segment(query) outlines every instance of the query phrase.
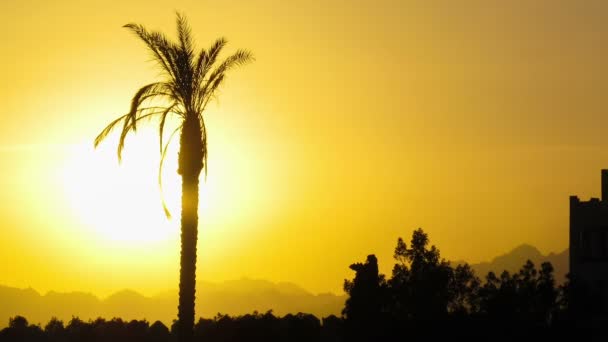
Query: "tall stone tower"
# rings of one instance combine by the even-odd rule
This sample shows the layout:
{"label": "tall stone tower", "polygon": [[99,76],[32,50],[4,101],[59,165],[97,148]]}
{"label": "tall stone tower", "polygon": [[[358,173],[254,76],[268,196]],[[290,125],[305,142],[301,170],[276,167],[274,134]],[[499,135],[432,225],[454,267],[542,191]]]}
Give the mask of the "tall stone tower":
{"label": "tall stone tower", "polygon": [[[570,196],[569,263],[571,280],[579,286],[580,291],[577,296],[584,295],[592,299],[596,306],[596,310],[600,310],[604,314],[608,313],[608,170],[601,170],[602,199],[592,198],[588,201],[582,201],[576,196]],[[582,299],[574,297],[574,301]]]}

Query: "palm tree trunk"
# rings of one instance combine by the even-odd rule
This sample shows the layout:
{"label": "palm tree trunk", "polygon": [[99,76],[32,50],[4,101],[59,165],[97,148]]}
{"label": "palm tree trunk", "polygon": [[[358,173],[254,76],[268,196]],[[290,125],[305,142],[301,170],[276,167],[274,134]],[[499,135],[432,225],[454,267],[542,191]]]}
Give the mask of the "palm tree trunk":
{"label": "palm tree trunk", "polygon": [[192,341],[195,312],[195,295],[196,273],[197,243],[198,221],[198,176],[194,179],[188,179],[182,176],[182,202],[181,225],[181,247],[180,270],[179,297],[178,315],[179,327],[179,338],[180,342],[188,342]]}
{"label": "palm tree trunk", "polygon": [[190,116],[185,120],[180,139],[179,166],[178,172],[182,177],[182,200],[181,223],[181,249],[178,318],[178,342],[191,342],[193,338],[193,333],[195,314],[195,296],[196,274],[197,243],[198,225],[199,177],[203,163],[203,151],[200,124],[197,116]]}

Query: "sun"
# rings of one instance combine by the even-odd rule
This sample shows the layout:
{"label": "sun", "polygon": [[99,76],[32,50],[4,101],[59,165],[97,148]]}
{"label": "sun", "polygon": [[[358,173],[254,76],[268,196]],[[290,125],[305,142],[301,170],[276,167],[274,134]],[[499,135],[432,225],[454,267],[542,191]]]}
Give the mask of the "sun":
{"label": "sun", "polygon": [[[153,125],[142,125],[135,134],[127,136],[121,164],[117,159],[118,132],[113,133],[95,149],[92,141],[85,141],[69,149],[68,154],[58,172],[64,199],[68,207],[70,220],[93,234],[94,238],[108,246],[130,246],[152,245],[167,240],[178,241],[180,234],[181,192],[181,179],[177,172],[177,159],[180,141],[176,135],[168,150],[163,169],[163,196],[172,215],[170,220],[164,215],[158,181],[159,152],[158,129]],[[272,215],[271,209],[276,208],[283,193],[274,186],[272,193],[264,190],[270,186],[264,175],[252,165],[257,161],[253,154],[239,153],[245,144],[236,137],[228,134],[219,127],[215,130],[213,151],[209,161],[211,168],[208,177],[201,175],[199,193],[199,229],[204,230],[205,241],[218,243],[235,242],[235,230],[251,229],[252,222]]]}
{"label": "sun", "polygon": [[[113,242],[144,243],[160,241],[176,235],[178,231],[178,220],[168,220],[163,212],[157,174],[159,158],[158,138],[148,132],[143,132],[128,139],[122,163],[118,164],[113,138],[94,150],[92,142],[80,144],[70,150],[70,156],[63,169],[63,186],[65,195],[73,214],[81,224],[93,231],[98,238]],[[164,198],[174,215],[179,215],[180,205],[180,182],[176,173],[176,159],[170,153],[165,163],[163,177]]]}

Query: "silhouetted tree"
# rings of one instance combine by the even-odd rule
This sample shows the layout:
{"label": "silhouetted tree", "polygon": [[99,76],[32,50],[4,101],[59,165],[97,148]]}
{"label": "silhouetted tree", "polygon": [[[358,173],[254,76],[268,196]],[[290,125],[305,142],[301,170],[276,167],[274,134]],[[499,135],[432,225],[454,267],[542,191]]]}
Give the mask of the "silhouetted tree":
{"label": "silhouetted tree", "polygon": [[344,290],[349,296],[345,303],[345,307],[342,312],[346,319],[347,327],[347,332],[350,340],[374,340],[380,337],[383,333],[381,324],[387,317],[387,286],[384,275],[379,273],[377,258],[373,255],[369,255],[365,263],[356,263],[349,266],[355,272],[355,276],[353,280],[345,280],[344,285]]}
{"label": "silhouetted tree", "polygon": [[44,331],[47,337],[50,342],[58,342],[67,340],[66,334],[66,330],[62,321],[54,317],[45,325]]}
{"label": "silhouetted tree", "polygon": [[560,285],[559,285],[558,289],[558,293],[556,302],[558,306],[559,311],[566,312],[571,309],[571,292],[570,294],[571,286],[571,276],[568,272],[565,277],[566,277],[566,281]]}
{"label": "silhouetted tree", "polygon": [[537,298],[535,312],[546,319],[548,324],[552,320],[553,316],[559,307],[557,301],[559,291],[556,287],[555,281],[553,273],[554,269],[551,263],[547,262],[541,263],[541,268],[539,272],[539,276],[537,280]]}
{"label": "silhouetted tree", "polygon": [[486,277],[486,281],[480,290],[480,297],[481,311],[487,315],[504,318],[507,317],[511,318],[515,316],[517,311],[517,299],[516,284],[517,276],[512,277],[508,271],[503,271],[499,277],[496,276],[494,272],[489,272]]}
{"label": "silhouetted tree", "polygon": [[15,341],[30,342],[41,341],[44,336],[43,330],[39,326],[35,325],[30,325],[25,317],[21,316],[17,316],[9,318],[9,327],[0,331],[0,341]]}
{"label": "silhouetted tree", "polygon": [[397,262],[393,269],[393,274],[389,282],[394,298],[392,312],[400,319],[419,318],[423,319],[438,318],[446,315],[452,294],[450,286],[452,282],[453,271],[448,262],[441,258],[439,250],[434,246],[428,247],[429,241],[428,236],[421,228],[413,232],[409,249],[402,238],[399,238],[394,253],[394,257]]}
{"label": "silhouetted tree", "polygon": [[493,317],[499,317],[503,319],[515,319],[539,322],[550,323],[558,307],[558,291],[555,287],[552,264],[546,262],[541,265],[541,269],[537,270],[532,261],[528,260],[518,272],[512,275],[505,270],[498,279],[493,272],[489,272],[486,278],[486,283],[481,287],[480,292],[481,311]]}
{"label": "silhouetted tree", "polygon": [[[484,340],[493,332],[498,331],[507,339],[518,339],[539,338],[549,331],[558,308],[557,303],[558,292],[556,288],[552,265],[544,262],[538,271],[531,261],[526,262],[520,270],[514,274],[504,271],[498,276],[493,272],[489,272],[483,284],[468,264],[458,265],[453,268],[448,261],[442,259],[439,250],[434,246],[430,246],[428,235],[420,228],[413,232],[409,247],[402,238],[398,239],[394,252],[396,263],[393,268],[392,277],[386,282],[378,272],[377,260],[372,254],[366,262],[351,265],[351,269],[355,270],[355,280],[345,282],[344,288],[349,296],[343,312],[346,319],[347,340],[356,340],[407,335],[414,340],[423,338],[436,339],[459,336]],[[475,331],[476,335],[471,335],[471,330]]]}
{"label": "silhouetted tree", "polygon": [[160,321],[156,321],[151,325],[150,325],[148,329],[148,333],[147,342],[165,342],[169,341],[170,335],[169,329]]}
{"label": "silhouetted tree", "polygon": [[289,314],[285,315],[282,319],[283,326],[289,341],[300,342],[306,342],[319,341],[321,337],[321,323],[319,319],[313,315],[309,314],[305,314],[300,312],[295,315]]}
{"label": "silhouetted tree", "polygon": [[344,320],[334,315],[331,315],[322,319],[321,341],[326,342],[331,342],[329,341],[338,342],[344,341]]}
{"label": "silhouetted tree", "polygon": [[18,316],[13,317],[9,318],[9,328],[20,330],[23,330],[28,328],[28,322],[26,318],[18,315]]}
{"label": "silhouetted tree", "polygon": [[94,339],[94,333],[91,324],[88,324],[77,317],[73,317],[67,325],[66,330],[67,340],[71,342],[82,341],[89,341]]}
{"label": "silhouetted tree", "polygon": [[459,265],[453,270],[451,279],[449,283],[450,301],[448,304],[448,311],[457,314],[468,314],[477,313],[480,308],[479,292],[481,284],[479,279],[468,264],[462,264],[464,265]]}
{"label": "silhouetted tree", "polygon": [[[228,70],[253,60],[252,54],[245,50],[239,50],[221,62],[217,62],[220,52],[226,44],[224,37],[215,41],[210,48],[195,52],[190,28],[184,16],[177,14],[177,24],[178,42],[170,42],[163,33],[149,31],[141,25],[131,24],[124,25],[137,35],[147,46],[161,69],[165,80],[146,85],[137,91],[132,99],[130,111],[112,122],[95,138],[95,147],[119,124],[123,124],[118,146],[118,157],[120,161],[126,137],[129,132],[135,132],[139,121],[156,116],[160,117],[159,132],[161,162],[159,169],[159,183],[162,164],[169,144],[175,133],[180,132],[180,147],[178,161],[178,173],[182,178],[181,239],[181,250],[178,319],[180,341],[188,341],[192,339],[194,320],[195,280],[198,216],[199,176],[202,170],[207,171],[207,131],[203,116],[203,111],[225,79]],[[178,117],[181,123],[173,132],[165,145],[163,145],[163,133],[167,117],[171,115]],[[156,106],[143,106],[151,100],[160,100]],[[164,211],[169,214],[163,200]]]}

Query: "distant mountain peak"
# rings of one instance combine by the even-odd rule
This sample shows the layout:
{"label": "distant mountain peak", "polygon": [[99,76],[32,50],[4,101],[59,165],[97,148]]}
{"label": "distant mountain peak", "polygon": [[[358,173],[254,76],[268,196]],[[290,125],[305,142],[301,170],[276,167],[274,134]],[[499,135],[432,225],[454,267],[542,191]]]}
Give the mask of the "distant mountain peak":
{"label": "distant mountain peak", "polygon": [[509,258],[526,258],[533,259],[542,257],[542,253],[535,247],[529,244],[521,244],[513,249],[509,252],[503,255],[499,256],[493,259],[495,260],[506,257]]}
{"label": "distant mountain peak", "polygon": [[532,245],[527,243],[524,243],[512,249],[512,251],[523,250],[535,252],[541,253],[540,252],[536,247]]}
{"label": "distant mountain peak", "polygon": [[500,274],[505,270],[511,273],[518,272],[527,260],[531,260],[538,269],[543,262],[550,262],[553,266],[555,271],[554,275],[557,282],[561,282],[565,279],[565,275],[568,271],[568,258],[569,254],[567,249],[559,253],[551,253],[547,255],[543,255],[536,247],[529,244],[521,244],[504,254],[496,257],[489,262],[483,262],[469,265],[481,279],[484,279],[488,272],[492,271],[496,274]]}

